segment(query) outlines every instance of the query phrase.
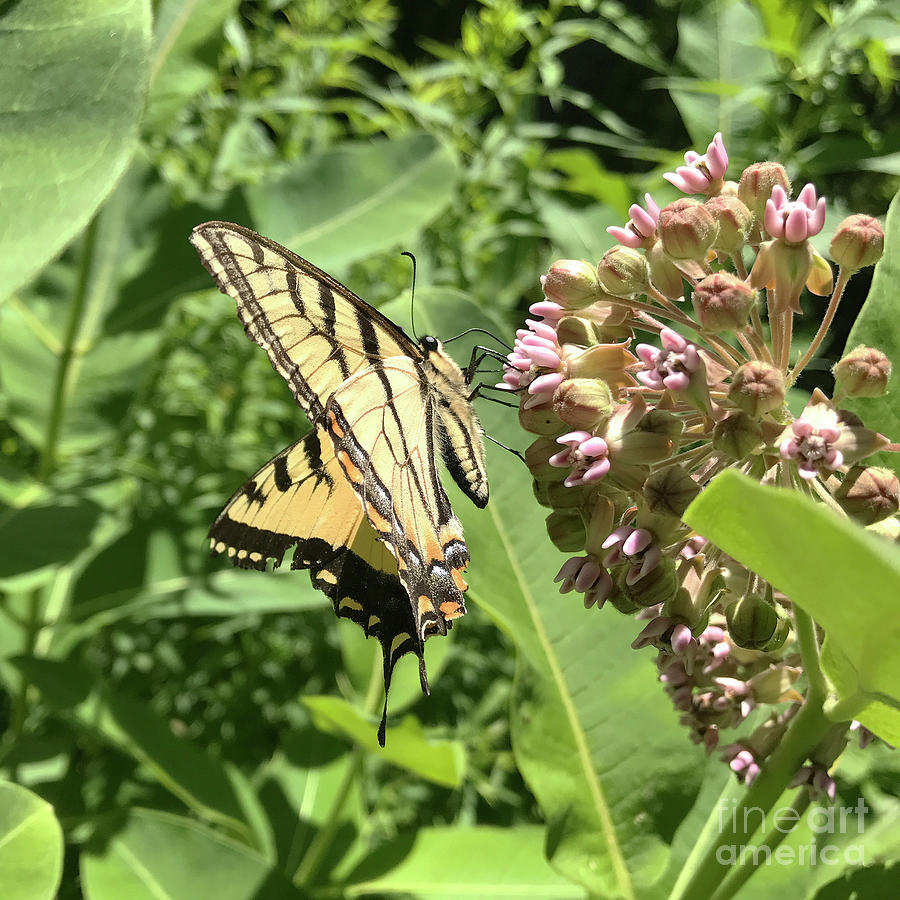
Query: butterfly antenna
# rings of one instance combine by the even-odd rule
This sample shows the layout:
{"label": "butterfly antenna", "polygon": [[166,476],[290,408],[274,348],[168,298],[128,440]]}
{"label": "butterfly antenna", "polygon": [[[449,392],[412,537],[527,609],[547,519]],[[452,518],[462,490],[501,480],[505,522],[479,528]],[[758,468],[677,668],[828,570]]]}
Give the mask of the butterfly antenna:
{"label": "butterfly antenna", "polygon": [[417,269],[417,262],[414,254],[408,251],[402,251],[401,255],[409,257],[412,262],[412,275],[411,298],[410,302],[411,310],[410,318],[411,322],[411,329],[415,340],[418,341],[418,337],[414,323],[414,297]]}
{"label": "butterfly antenna", "polygon": [[442,342],[445,344],[449,343],[471,333],[481,333],[490,337],[502,346],[512,352],[513,348],[491,332],[485,329],[478,327],[471,327],[452,337],[446,339]]}

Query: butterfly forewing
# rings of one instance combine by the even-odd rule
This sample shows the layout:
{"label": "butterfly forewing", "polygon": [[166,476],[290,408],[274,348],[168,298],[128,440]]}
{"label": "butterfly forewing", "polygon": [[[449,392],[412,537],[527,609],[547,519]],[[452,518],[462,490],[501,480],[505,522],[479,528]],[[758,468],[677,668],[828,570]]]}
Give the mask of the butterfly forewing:
{"label": "butterfly forewing", "polygon": [[205,267],[215,279],[221,291],[236,300],[238,313],[249,337],[266,350],[275,369],[283,376],[310,420],[316,423],[329,396],[347,377],[377,359],[399,355],[420,355],[416,346],[395,325],[321,270],[270,240],[232,223],[210,222],[195,228],[190,237]]}

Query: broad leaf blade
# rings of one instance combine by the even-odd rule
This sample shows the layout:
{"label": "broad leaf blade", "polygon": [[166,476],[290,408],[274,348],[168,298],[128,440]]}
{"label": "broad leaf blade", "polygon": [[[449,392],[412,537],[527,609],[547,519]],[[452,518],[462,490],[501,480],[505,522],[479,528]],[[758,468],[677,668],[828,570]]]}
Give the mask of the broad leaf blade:
{"label": "broad leaf blade", "polygon": [[19,785],[0,781],[0,884],[4,900],[51,900],[56,894],[62,875],[63,851],[63,834],[52,807],[42,799]]}
{"label": "broad leaf blade", "polygon": [[86,900],[159,900],[167,898],[213,897],[224,900],[300,900],[301,895],[284,876],[272,869],[262,857],[248,848],[227,839],[196,821],[155,811],[138,809],[132,812],[124,828],[116,831],[104,841],[86,849],[81,856],[81,877]]}
{"label": "broad leaf blade", "polygon": [[[764,486],[728,470],[699,495],[685,515],[685,521],[719,547],[771,583],[812,616],[824,630],[832,647],[840,651],[843,666],[833,671],[836,687],[851,696],[860,690],[872,700],[895,706],[888,722],[882,714],[873,722],[865,711],[856,716],[864,725],[878,727],[878,735],[894,745],[900,740],[900,656],[895,652],[900,640],[900,620],[895,611],[900,590],[900,549],[793,491]],[[836,662],[835,657],[824,657],[825,665]],[[848,665],[855,678],[848,677]],[[784,535],[791,535],[786,546]]]}
{"label": "broad leaf blade", "polygon": [[450,203],[458,176],[457,162],[450,151],[426,134],[413,134],[400,140],[351,143],[303,160],[277,178],[247,189],[247,199],[256,229],[333,274],[344,271],[350,263],[403,243],[437,216]]}
{"label": "broad leaf blade", "polygon": [[0,108],[5,126],[0,131],[0,158],[4,159],[0,183],[0,299],[24,285],[83,228],[124,171],[137,143],[137,127],[146,89],[150,28],[150,0],[32,0],[26,3],[4,3],[0,9]]}

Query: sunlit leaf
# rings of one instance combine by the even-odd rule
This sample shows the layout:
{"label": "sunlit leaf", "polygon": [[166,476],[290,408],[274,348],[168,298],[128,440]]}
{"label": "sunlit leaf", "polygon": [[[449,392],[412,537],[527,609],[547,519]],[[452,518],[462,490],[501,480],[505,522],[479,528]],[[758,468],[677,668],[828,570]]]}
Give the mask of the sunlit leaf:
{"label": "sunlit leaf", "polygon": [[138,123],[147,83],[151,9],[149,0],[31,0],[0,4],[0,104],[4,125],[0,133],[0,157],[4,161],[0,177],[0,299],[18,289],[63,248],[85,225],[119,179],[136,147]]}
{"label": "sunlit leaf", "polygon": [[55,896],[62,875],[63,853],[63,834],[52,807],[34,794],[18,785],[0,781],[0,883],[4,900],[50,900]]}

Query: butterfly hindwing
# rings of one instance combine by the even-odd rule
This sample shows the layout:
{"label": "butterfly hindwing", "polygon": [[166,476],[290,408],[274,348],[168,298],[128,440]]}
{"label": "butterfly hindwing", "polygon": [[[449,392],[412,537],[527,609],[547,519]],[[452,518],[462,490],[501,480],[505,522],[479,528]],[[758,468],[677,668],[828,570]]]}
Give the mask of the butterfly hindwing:
{"label": "butterfly hindwing", "polygon": [[[334,441],[337,458],[346,476],[363,503],[368,519],[381,538],[392,547],[397,557],[399,577],[407,591],[421,641],[432,630],[445,634],[448,622],[466,613],[463,592],[468,588],[461,574],[470,561],[459,522],[453,513],[436,471],[435,424],[434,403],[417,361],[400,357],[374,363],[351,378],[334,393],[326,407],[325,426]],[[391,403],[373,402],[372,382],[387,382],[391,388]]]}
{"label": "butterfly hindwing", "polygon": [[291,569],[308,569],[314,586],[330,597],[336,615],[352,620],[381,643],[384,661],[385,706],[378,737],[383,745],[388,693],[394,666],[406,652],[417,655],[423,691],[428,690],[423,651],[409,597],[399,579],[396,559],[364,515],[359,499],[344,476],[327,434],[314,432],[271,459],[232,498],[210,528],[210,545],[215,554],[226,554],[236,566],[264,569],[269,559],[277,566],[293,550]]}

